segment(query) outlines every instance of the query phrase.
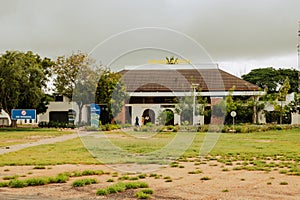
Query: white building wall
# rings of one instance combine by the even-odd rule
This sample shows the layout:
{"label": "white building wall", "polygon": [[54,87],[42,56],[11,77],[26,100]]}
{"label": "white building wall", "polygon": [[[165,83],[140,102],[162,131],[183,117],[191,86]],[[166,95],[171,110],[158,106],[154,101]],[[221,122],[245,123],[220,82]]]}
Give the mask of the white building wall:
{"label": "white building wall", "polygon": [[299,125],[300,123],[300,113],[292,113],[291,116],[291,124],[295,125]]}
{"label": "white building wall", "polygon": [[11,120],[9,114],[2,109],[0,113],[0,126],[9,125],[11,124]]}
{"label": "white building wall", "polygon": [[[165,110],[172,110],[174,114],[174,124],[178,124],[179,126],[181,123],[181,119],[180,121],[181,116],[177,114],[176,115],[175,108],[169,107],[160,107],[163,105],[167,105],[165,104],[128,104],[125,106],[131,106],[132,108],[131,124],[134,125],[135,125],[135,120],[137,116],[139,119],[139,124],[142,124],[142,117],[145,110],[149,109],[154,111],[155,115],[155,124],[158,124],[157,119],[158,115]],[[204,125],[204,116],[195,116],[196,124]],[[174,104],[167,104],[170,105],[176,105]]]}
{"label": "white building wall", "polygon": [[[79,119],[79,109],[78,105],[74,102],[50,102],[48,106],[48,108],[46,112],[37,116],[38,122],[45,121],[45,122],[49,122],[50,118],[50,112],[59,111],[67,111],[71,109],[75,111],[76,113],[75,124],[77,124]],[[84,105],[82,109],[82,122],[87,122],[88,120],[88,109],[89,109],[88,105]]]}

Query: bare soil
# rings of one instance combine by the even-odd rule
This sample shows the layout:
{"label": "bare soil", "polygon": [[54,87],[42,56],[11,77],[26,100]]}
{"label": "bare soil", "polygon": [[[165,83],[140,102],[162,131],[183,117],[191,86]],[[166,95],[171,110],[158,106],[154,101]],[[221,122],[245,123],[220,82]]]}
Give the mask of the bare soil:
{"label": "bare soil", "polygon": [[[205,164],[195,165],[195,162],[180,162],[179,164],[182,168],[169,166],[151,173],[161,174],[161,178],[157,179],[150,177],[138,180],[148,183],[150,188],[155,191],[151,198],[152,199],[204,200],[239,200],[265,199],[280,200],[300,200],[300,177],[281,174],[277,171],[273,171],[268,173],[260,171],[246,171],[242,170],[238,171],[232,170],[232,166],[225,166],[230,171],[221,171],[224,167],[223,164],[214,161],[210,161]],[[0,180],[5,176],[19,175],[21,179],[32,177],[51,176],[55,176],[59,173],[64,172],[82,171],[86,169],[95,170],[101,169],[106,172],[112,172],[108,175],[92,176],[98,180],[97,184],[76,188],[71,187],[73,181],[82,177],[71,178],[67,183],[59,184],[51,184],[43,186],[28,187],[22,188],[0,188],[0,199],[7,199],[11,200],[20,199],[111,199],[124,200],[138,199],[135,195],[136,190],[128,190],[122,193],[112,194],[105,196],[96,196],[96,190],[118,182],[118,177],[111,177],[114,170],[108,166],[100,165],[58,165],[56,166],[46,166],[46,169],[33,169],[34,166],[6,166],[0,167]],[[196,170],[202,170],[201,174],[191,174],[187,173]],[[171,177],[172,182],[165,182],[167,176]],[[112,178],[116,181],[113,183],[105,181]],[[212,180],[200,180],[204,177],[208,177]],[[287,182],[287,185],[281,185],[280,182]],[[123,172],[118,172],[118,176],[122,176]]]}

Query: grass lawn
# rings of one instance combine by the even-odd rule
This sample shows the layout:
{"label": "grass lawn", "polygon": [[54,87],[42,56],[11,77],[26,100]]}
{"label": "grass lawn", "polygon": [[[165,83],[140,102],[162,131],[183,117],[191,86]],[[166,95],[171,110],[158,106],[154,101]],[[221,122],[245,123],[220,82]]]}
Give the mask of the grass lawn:
{"label": "grass lawn", "polygon": [[[272,131],[256,133],[238,133],[240,134],[225,133],[221,134],[219,139],[210,154],[213,157],[222,157],[223,161],[230,160],[250,160],[254,158],[263,160],[274,159],[297,162],[300,160],[300,129],[292,129],[288,130]],[[71,140],[54,144],[37,146],[6,154],[0,156],[0,165],[50,165],[70,163],[75,164],[94,164],[100,162],[92,156],[85,147],[80,139],[78,138]],[[112,144],[120,149],[131,153],[140,154],[144,154],[159,150],[179,135],[191,133],[161,133],[153,135],[151,138],[138,138],[122,133],[115,132],[106,134],[108,137],[114,135],[108,139]],[[196,133],[192,143],[181,157],[197,157],[206,134],[216,134],[214,133]],[[97,144],[100,151],[105,151],[102,145],[103,137],[96,138],[91,137],[92,141],[83,139],[84,143],[92,142],[93,145]],[[15,131],[16,138],[20,137]],[[138,134],[132,132],[131,135]],[[175,151],[177,149],[169,149]],[[43,133],[38,131],[38,134]],[[154,133],[148,133],[151,135]],[[178,145],[181,145],[179,141]]]}
{"label": "grass lawn", "polygon": [[47,138],[60,136],[66,134],[70,134],[74,132],[68,131],[61,131],[57,129],[43,128],[44,129],[38,128],[15,128],[17,129],[11,128],[0,128],[0,148],[3,147],[12,145],[25,143],[32,142],[43,139]]}

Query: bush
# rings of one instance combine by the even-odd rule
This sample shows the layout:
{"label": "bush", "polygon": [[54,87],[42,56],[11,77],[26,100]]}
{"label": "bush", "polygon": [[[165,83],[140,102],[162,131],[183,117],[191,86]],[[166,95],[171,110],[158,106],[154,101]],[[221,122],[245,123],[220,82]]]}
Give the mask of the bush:
{"label": "bush", "polygon": [[178,132],[178,126],[168,125],[169,126],[164,126],[160,128],[159,127],[157,131],[160,132]]}
{"label": "bush", "polygon": [[5,180],[9,180],[16,179],[20,176],[16,175],[12,175],[14,176],[5,176],[1,179]]}
{"label": "bush", "polygon": [[9,185],[9,183],[7,182],[0,182],[0,187],[8,187]]}
{"label": "bush", "polygon": [[96,193],[96,195],[100,196],[101,195],[108,195],[109,193],[110,192],[106,189],[98,189]]}
{"label": "bush", "polygon": [[106,188],[98,189],[96,193],[96,195],[107,195],[113,193],[117,193],[122,192],[129,189],[147,188],[148,186],[148,184],[144,182],[128,182],[126,183],[120,182],[115,184],[114,184]]}
{"label": "bush", "polygon": [[42,121],[38,123],[38,127],[43,128],[70,128],[74,129],[76,126],[73,124],[66,123],[53,121],[48,122]]}
{"label": "bush", "polygon": [[36,166],[32,169],[46,169],[46,167],[44,166]]}
{"label": "bush", "polygon": [[152,189],[144,189],[140,191],[147,194],[153,194],[154,193]]}
{"label": "bush", "polygon": [[58,175],[54,180],[53,184],[54,183],[65,183],[69,180],[69,176],[63,175]]}
{"label": "bush", "polygon": [[77,180],[72,183],[72,186],[75,187],[83,187],[83,186],[97,183],[97,180],[95,179],[79,179],[81,180]]}
{"label": "bush", "polygon": [[30,178],[25,180],[27,186],[34,186],[45,185],[49,183],[49,179],[47,178]]}
{"label": "bush", "polygon": [[136,193],[136,197],[140,199],[147,199],[151,197],[150,194],[145,193],[141,191],[140,191]]}
{"label": "bush", "polygon": [[9,187],[14,188],[22,188],[27,186],[26,182],[24,181],[19,180],[15,179],[12,180],[8,183]]}
{"label": "bush", "polygon": [[[273,130],[286,130],[291,129],[296,127],[298,126],[288,125],[278,125],[274,124],[258,125],[240,124],[234,126],[230,125],[224,125],[221,131],[224,133],[231,133],[233,129],[234,129],[236,133],[246,133],[259,132],[263,132]],[[204,130],[209,127],[209,130],[207,131],[214,132],[218,132],[220,128],[220,127],[213,125],[215,126],[209,125],[211,126],[204,125],[206,126],[200,126],[198,129],[198,131],[202,132]]]}
{"label": "bush", "polygon": [[211,178],[206,176],[204,177],[203,177],[199,180],[211,180]]}

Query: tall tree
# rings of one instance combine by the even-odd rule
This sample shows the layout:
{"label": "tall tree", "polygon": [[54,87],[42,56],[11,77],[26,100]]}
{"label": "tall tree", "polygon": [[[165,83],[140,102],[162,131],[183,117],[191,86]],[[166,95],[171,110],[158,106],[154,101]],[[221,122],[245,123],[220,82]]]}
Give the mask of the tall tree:
{"label": "tall tree", "polygon": [[283,114],[287,111],[288,107],[285,105],[283,105],[283,102],[286,101],[286,97],[290,88],[290,84],[289,79],[287,76],[285,80],[283,83],[283,84],[280,89],[278,95],[278,99],[279,103],[276,103],[274,107],[276,112],[277,111],[278,111],[280,115],[280,123],[281,125],[283,120],[282,117],[283,119]]}
{"label": "tall tree", "polygon": [[[186,96],[179,98],[177,105],[175,107],[175,113],[181,116],[181,122],[187,122],[191,124],[193,123],[193,110],[194,96],[193,91],[190,96]],[[195,115],[202,115],[206,116],[208,115],[208,111],[205,110],[206,106],[208,105],[208,101],[206,97],[201,96],[201,88],[197,88],[198,94],[198,95],[195,100]]]}
{"label": "tall tree", "polygon": [[[67,96],[71,100],[75,102],[78,106],[79,110],[78,116],[78,123],[80,124],[82,120],[82,109],[85,104],[93,103],[95,99],[95,91],[97,83],[98,75],[98,70],[93,60],[89,58],[87,54],[79,52],[80,53],[73,53],[70,57],[62,56],[58,57],[55,64],[53,68],[54,76],[54,80],[55,92],[59,94]],[[95,69],[91,68],[95,66]]]}
{"label": "tall tree", "polygon": [[127,96],[126,89],[122,80],[121,79],[121,75],[118,73],[113,72],[108,69],[104,69],[101,71],[101,75],[97,85],[95,100],[95,102],[99,104],[106,105],[108,110],[108,114],[109,120],[111,123],[115,117],[119,114],[123,107],[127,98]]}
{"label": "tall tree", "polygon": [[267,93],[274,93],[278,92],[278,89],[282,86],[284,82],[286,77],[289,77],[290,81],[289,83],[291,87],[290,86],[289,93],[294,92],[298,92],[298,73],[300,72],[294,69],[279,69],[277,70],[271,67],[270,68],[266,68],[256,69],[253,70],[249,73],[242,76],[243,79],[257,85],[258,86],[264,89],[268,88],[267,89]]}
{"label": "tall tree", "polygon": [[6,53],[0,56],[0,108],[6,110],[11,116],[11,110],[21,108],[37,108],[41,101],[41,99],[45,97],[45,90],[47,86],[47,82],[51,74],[51,69],[53,62],[48,58],[42,59],[38,54],[34,54],[30,51],[26,52],[27,53],[16,51],[6,51]]}

